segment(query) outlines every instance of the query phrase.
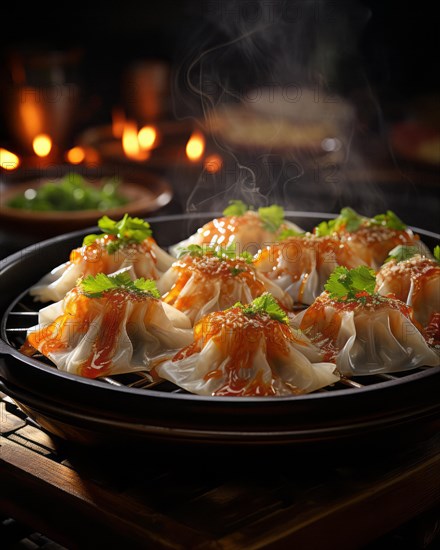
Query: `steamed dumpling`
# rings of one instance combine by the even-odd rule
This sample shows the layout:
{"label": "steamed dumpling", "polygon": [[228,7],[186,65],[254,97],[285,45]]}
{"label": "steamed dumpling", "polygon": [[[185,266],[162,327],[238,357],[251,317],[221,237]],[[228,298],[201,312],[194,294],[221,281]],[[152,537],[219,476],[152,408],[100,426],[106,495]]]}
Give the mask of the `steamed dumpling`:
{"label": "steamed dumpling", "polygon": [[288,325],[287,319],[270,296],[265,294],[246,306],[237,305],[227,310],[211,313],[201,319],[194,327],[194,343],[184,348],[173,357],[155,367],[155,374],[174,383],[190,392],[201,395],[228,396],[278,396],[307,393],[339,381],[339,375],[335,374],[335,364],[323,361],[320,352],[305,336]]}
{"label": "steamed dumpling", "polygon": [[[371,280],[368,280],[368,269],[350,271],[339,267],[331,276],[325,290],[310,307],[296,316],[293,321],[294,326],[304,332],[323,352],[326,360],[335,362],[340,373],[344,375],[364,375],[408,370],[421,366],[440,366],[440,356],[429,347],[424,337],[413,322],[412,309],[400,300],[384,297],[374,292],[375,278],[371,272]],[[367,290],[361,290],[364,285]]]}
{"label": "steamed dumpling", "polygon": [[171,254],[178,256],[180,248],[185,248],[189,245],[194,244],[225,248],[234,245],[238,253],[247,252],[253,255],[264,246],[277,240],[280,234],[287,230],[299,233],[303,231],[297,225],[284,219],[284,211],[282,207],[275,205],[260,208],[256,211],[252,210],[240,201],[232,201],[230,207],[226,208],[223,217],[215,218],[198,229],[195,234],[170,248]]}
{"label": "steamed dumpling", "polygon": [[398,245],[406,245],[417,246],[420,251],[425,251],[430,255],[427,248],[416,234],[391,211],[369,218],[360,215],[350,208],[343,208],[340,214],[336,219],[321,223],[314,230],[314,234],[321,236],[336,234],[342,242],[347,244],[355,256],[361,259],[363,263],[374,269],[378,270],[388,256],[389,252]]}
{"label": "steamed dumpling", "polygon": [[224,309],[232,306],[237,302],[248,303],[265,292],[270,291],[277,300],[287,309],[291,309],[292,301],[289,295],[262,274],[258,273],[248,256],[231,257],[218,251],[193,245],[186,254],[177,260],[173,264],[157,283],[163,301],[173,306],[186,314],[193,323],[210,312]]}
{"label": "steamed dumpling", "polygon": [[149,370],[154,361],[168,355],[174,355],[175,351],[192,342],[192,334],[190,322],[184,314],[160,301],[154,282],[141,279],[132,281],[128,272],[111,276],[102,274],[84,279],[60,301],[40,310],[38,325],[29,329],[21,351],[27,355],[32,355],[38,351],[51,360],[60,370],[90,378],[94,378],[142,370]]}
{"label": "steamed dumpling", "polygon": [[131,267],[136,277],[141,277],[156,280],[167,270],[175,259],[162,249],[161,249],[151,235],[151,230],[148,223],[138,218],[125,217],[117,223],[105,216],[99,220],[98,224],[104,232],[102,235],[90,235],[85,238],[83,246],[72,250],[68,261],[55,268],[30,289],[30,293],[36,300],[44,302],[61,300],[67,292],[73,288],[80,277],[102,273],[109,274],[124,268]]}
{"label": "steamed dumpling", "polygon": [[342,265],[353,268],[363,264],[362,260],[356,256],[346,243],[341,242],[336,236],[318,237],[308,233],[303,236],[291,236],[279,242],[266,247],[255,256],[254,263],[257,270],[289,294],[295,303],[310,304],[320,295],[329,276],[336,266]]}
{"label": "steamed dumpling", "polygon": [[437,259],[427,257],[418,253],[417,248],[409,247],[396,247],[390,254],[391,258],[382,267],[377,274],[376,291],[380,294],[386,296],[393,296],[412,307],[415,320],[421,325],[423,334],[430,345],[440,347],[440,265]]}

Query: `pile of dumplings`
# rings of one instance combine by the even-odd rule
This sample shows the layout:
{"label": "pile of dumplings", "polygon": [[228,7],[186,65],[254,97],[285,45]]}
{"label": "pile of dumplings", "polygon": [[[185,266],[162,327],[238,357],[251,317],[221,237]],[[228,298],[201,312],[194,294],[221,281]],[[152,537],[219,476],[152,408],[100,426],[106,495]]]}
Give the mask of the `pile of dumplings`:
{"label": "pile of dumplings", "polygon": [[34,299],[42,304],[37,325],[29,329],[21,352],[31,357],[38,352],[50,359],[58,369],[88,378],[98,378],[138,371],[148,372],[153,380],[168,380],[190,393],[201,395],[253,397],[300,395],[337,383],[341,378],[440,366],[440,246],[431,251],[392,211],[369,218],[345,207],[335,219],[321,222],[308,232],[284,218],[283,207],[273,205],[255,210],[239,201],[232,201],[222,215],[199,228],[196,233],[166,250],[159,246],[147,221],[126,216],[117,221],[104,216],[97,222],[103,233],[87,236],[81,246],[71,251],[69,259],[46,275],[29,290]]}

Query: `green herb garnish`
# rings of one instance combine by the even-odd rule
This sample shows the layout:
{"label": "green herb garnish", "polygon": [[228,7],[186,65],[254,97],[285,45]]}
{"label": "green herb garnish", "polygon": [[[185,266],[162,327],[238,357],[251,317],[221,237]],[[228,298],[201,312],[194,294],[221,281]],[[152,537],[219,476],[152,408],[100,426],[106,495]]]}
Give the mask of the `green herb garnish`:
{"label": "green herb garnish", "polygon": [[193,244],[179,248],[178,258],[188,255],[192,257],[203,257],[204,255],[217,257],[221,260],[232,259],[230,260],[241,259],[250,264],[253,260],[253,256],[247,250],[237,254],[236,249],[236,245],[233,243],[225,247],[217,247],[209,245],[201,245]]}
{"label": "green herb garnish", "polygon": [[132,292],[139,293],[143,293],[155,298],[160,298],[160,294],[157,288],[155,281],[148,279],[140,278],[133,281],[127,272],[123,272],[115,275],[107,275],[103,273],[99,273],[95,276],[90,275],[80,281],[80,286],[83,293],[87,296],[93,298],[100,298],[106,292],[113,289],[123,289]]}
{"label": "green herb garnish", "polygon": [[223,214],[225,216],[241,216],[245,214],[249,209],[249,206],[244,203],[243,201],[239,200],[232,200],[230,201],[229,202],[229,206],[224,209]]}
{"label": "green herb garnish", "polygon": [[6,203],[9,207],[33,211],[54,211],[105,210],[127,204],[129,200],[119,193],[120,181],[116,178],[103,179],[98,186],[93,184],[77,173],[69,172],[63,178],[53,181],[48,181],[37,187],[28,189],[22,194],[17,194]]}
{"label": "green herb garnish", "polygon": [[[273,205],[258,208],[258,214],[262,222],[267,230],[273,232],[277,231],[284,221],[284,208],[278,205],[274,204]],[[252,206],[246,204],[240,200],[231,200],[228,207],[224,209],[223,214],[225,216],[241,216],[250,210],[254,210]]]}
{"label": "green herb garnish", "polygon": [[390,210],[386,210],[388,211],[384,214],[380,214],[375,216],[370,220],[371,224],[384,226],[390,229],[395,230],[405,230],[408,226],[400,220],[396,214]]}
{"label": "green herb garnish", "polygon": [[290,237],[303,237],[307,234],[304,232],[299,232],[293,229],[288,228],[284,229],[278,234],[277,239],[277,240],[282,241],[287,239]]}
{"label": "green herb garnish", "polygon": [[272,319],[288,324],[289,320],[287,314],[280,306],[272,294],[267,292],[253,300],[250,304],[244,305],[239,302],[232,307],[239,307],[245,315],[253,316],[259,314],[267,314]]}
{"label": "green herb garnish", "polygon": [[274,232],[278,230],[284,221],[284,209],[280,206],[275,204],[267,207],[259,207],[258,212],[259,216],[264,225],[265,229],[271,232]]}
{"label": "green herb garnish", "polygon": [[328,221],[324,221],[314,228],[314,235],[321,237],[324,236],[328,236],[335,232],[343,230],[350,232],[356,232],[367,219],[359,214],[351,208],[345,206],[341,211],[338,217]]}
{"label": "green herb garnish", "polygon": [[388,257],[385,261],[385,263],[393,259],[399,262],[412,258],[414,255],[419,254],[419,250],[416,246],[398,245],[391,250]]}
{"label": "green herb garnish", "polygon": [[366,297],[366,295],[373,295],[375,290],[376,278],[374,270],[366,266],[361,266],[350,270],[343,266],[339,266],[333,271],[324,287],[332,299],[339,301],[349,301],[358,300]]}
{"label": "green herb garnish", "polygon": [[440,245],[436,245],[433,251],[434,258],[440,263]]}
{"label": "green herb garnish", "polygon": [[147,238],[151,236],[152,232],[149,223],[137,217],[131,217],[126,214],[121,220],[117,221],[113,220],[104,215],[98,222],[98,226],[104,232],[101,234],[91,234],[86,236],[83,241],[83,247],[93,243],[98,239],[108,235],[113,235],[117,238],[107,245],[107,251],[111,254],[115,252],[123,246],[131,244],[138,244],[142,242]]}

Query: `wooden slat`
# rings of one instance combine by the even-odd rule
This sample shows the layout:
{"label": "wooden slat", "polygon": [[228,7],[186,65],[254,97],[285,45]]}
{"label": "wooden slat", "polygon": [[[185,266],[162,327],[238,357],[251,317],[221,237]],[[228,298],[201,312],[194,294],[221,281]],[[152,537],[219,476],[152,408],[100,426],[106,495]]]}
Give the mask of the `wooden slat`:
{"label": "wooden slat", "polygon": [[3,512],[22,521],[72,549],[85,547],[116,548],[130,540],[130,548],[153,548],[176,549],[188,548],[195,543],[201,544],[200,535],[170,520],[153,510],[129,498],[111,492],[91,481],[84,479],[74,471],[5,438],[2,444],[0,455],[1,492]]}

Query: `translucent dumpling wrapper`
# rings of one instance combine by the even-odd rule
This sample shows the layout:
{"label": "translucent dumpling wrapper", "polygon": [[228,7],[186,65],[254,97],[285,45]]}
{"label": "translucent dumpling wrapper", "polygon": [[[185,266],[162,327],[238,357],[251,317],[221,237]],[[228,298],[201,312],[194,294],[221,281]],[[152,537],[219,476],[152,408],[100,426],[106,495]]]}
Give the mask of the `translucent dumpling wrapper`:
{"label": "translucent dumpling wrapper", "polygon": [[440,357],[427,343],[424,337],[412,321],[412,309],[399,300],[382,297],[377,294],[372,295],[365,293],[357,299],[339,301],[331,298],[328,292],[324,291],[311,306],[296,316],[293,321],[293,325],[300,330],[323,351],[326,360],[335,362],[339,372],[345,376],[405,371],[422,366],[440,366]]}
{"label": "translucent dumpling wrapper", "polygon": [[[93,378],[150,369],[155,361],[175,354],[176,350],[191,343],[193,338],[190,322],[186,316],[171,306],[164,304],[150,293],[137,286],[142,279],[133,282],[128,274],[121,274],[114,276],[99,274],[96,278],[90,277],[81,282],[75,287],[60,301],[43,308],[39,314],[39,324],[29,329],[25,343],[20,351],[27,355],[33,355],[38,351],[48,358],[61,370],[89,378]],[[92,293],[83,286],[92,279],[98,281],[98,287]],[[107,281],[117,281],[113,285]]]}
{"label": "translucent dumpling wrapper", "polygon": [[[44,302],[61,300],[67,292],[73,288],[79,278],[100,273],[110,274],[122,269],[132,267],[135,277],[157,280],[170,266],[175,259],[159,246],[151,235],[149,224],[137,218],[124,217],[120,222],[115,222],[105,216],[97,223],[105,231],[113,231],[113,233],[104,233],[100,235],[91,235],[85,238],[83,246],[72,250],[68,261],[55,268],[30,289],[30,293],[36,300]],[[121,223],[126,220],[125,225]]]}
{"label": "translucent dumpling wrapper", "polygon": [[271,245],[263,249],[255,256],[254,263],[257,270],[263,274],[291,296],[294,302],[309,305],[321,294],[329,276],[336,267],[340,265],[353,268],[364,264],[363,260],[357,257],[346,243],[341,242],[336,236],[318,237],[309,233],[302,237],[293,236]]}
{"label": "translucent dumpling wrapper", "polygon": [[292,222],[284,219],[284,211],[282,207],[276,205],[260,208],[256,211],[250,210],[240,201],[231,201],[234,203],[224,211],[224,216],[212,220],[199,228],[195,234],[171,247],[169,252],[177,257],[180,249],[192,244],[226,248],[232,245],[236,246],[237,253],[247,252],[253,255],[265,246],[278,240],[279,236],[286,231],[291,231],[297,233],[303,233],[302,229]]}
{"label": "translucent dumpling wrapper", "polygon": [[[335,365],[329,362],[323,362],[321,352],[301,333],[292,329],[285,320],[274,318],[264,310],[259,311],[252,304],[248,306],[236,306],[225,311],[210,313],[199,321],[194,328],[194,343],[178,352],[175,357],[157,365],[154,370],[157,375],[176,384],[189,392],[201,395],[228,396],[282,396],[308,393],[339,381],[339,375],[335,373]],[[267,299],[267,295],[256,299],[253,303]]]}
{"label": "translucent dumpling wrapper", "polygon": [[[426,339],[431,345],[440,347],[440,265],[437,260],[417,253],[417,249],[411,249],[411,247],[397,247],[389,260],[382,267],[377,274],[376,283],[376,291],[382,295],[395,297],[412,307],[415,320],[421,325]],[[402,259],[398,258],[402,254]]]}
{"label": "translucent dumpling wrapper", "polygon": [[377,275],[376,291],[380,294],[386,296],[391,295],[413,307],[415,318],[422,326],[426,326],[433,313],[440,313],[440,264],[434,259],[428,258],[419,254],[415,255],[408,259],[399,261],[393,258],[382,266]]}
{"label": "translucent dumpling wrapper", "polygon": [[285,309],[291,309],[293,304],[289,295],[262,274],[258,273],[250,261],[244,257],[231,257],[222,256],[221,251],[217,254],[213,249],[207,250],[193,245],[197,253],[188,253],[174,263],[156,284],[162,296],[162,300],[183,312],[194,322],[211,312],[225,309],[232,306],[237,302],[248,303],[269,290]]}
{"label": "translucent dumpling wrapper", "polygon": [[378,270],[387,258],[390,251],[398,245],[415,246],[423,253],[429,255],[429,250],[415,233],[391,211],[370,218],[360,215],[351,208],[343,208],[339,216],[335,219],[323,222],[314,229],[314,234],[321,236],[336,235],[349,246],[355,256],[361,259],[363,263],[374,269]]}

